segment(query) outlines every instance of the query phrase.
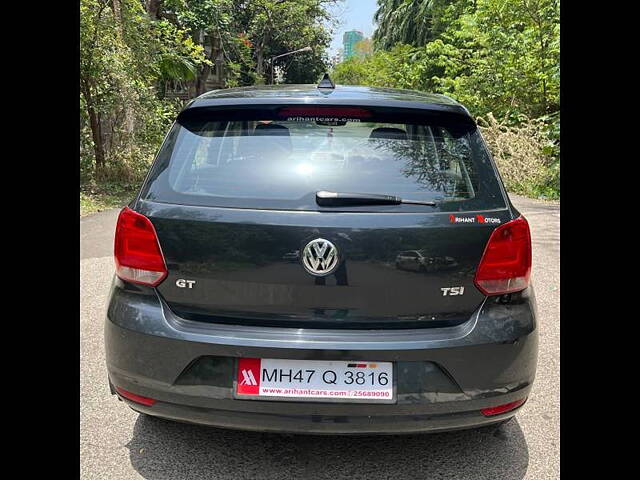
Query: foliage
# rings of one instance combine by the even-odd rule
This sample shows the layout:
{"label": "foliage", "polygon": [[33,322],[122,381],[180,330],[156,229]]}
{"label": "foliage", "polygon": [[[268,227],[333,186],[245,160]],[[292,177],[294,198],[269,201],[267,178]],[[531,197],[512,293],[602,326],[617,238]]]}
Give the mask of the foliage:
{"label": "foliage", "polygon": [[242,29],[253,44],[256,73],[268,83],[272,67],[269,58],[308,46],[312,47],[312,51],[276,59],[275,64],[283,68],[285,83],[315,83],[326,68],[327,60],[325,52],[331,40],[329,32],[323,23],[331,19],[325,5],[333,2],[326,0],[283,0],[276,2],[272,0],[254,0],[245,4],[240,14]]}
{"label": "foliage", "polygon": [[336,83],[356,85],[363,85],[383,87],[415,89],[423,89],[420,75],[421,67],[416,61],[416,49],[407,45],[397,45],[388,51],[380,50],[368,57],[362,58],[354,56],[336,65],[332,73],[332,78]]}
{"label": "foliage", "polygon": [[[233,0],[165,0],[161,4],[158,14],[161,18],[165,18],[181,29],[188,31],[199,44],[206,44],[209,49],[208,59],[212,63],[220,49],[228,69],[227,86],[235,86],[244,82],[252,83],[255,79],[251,71],[251,58],[250,51],[251,43],[238,23],[240,10]],[[205,67],[199,72],[201,77],[206,77],[210,71]],[[200,94],[204,88],[201,84],[195,93]]]}
{"label": "foliage", "polygon": [[355,43],[354,47],[356,54],[361,57],[368,56],[373,54],[373,41],[369,38],[364,38],[364,39]]}
{"label": "foliage", "polygon": [[270,82],[270,57],[310,45],[314,51],[281,59],[277,64],[284,69],[284,80],[289,83],[315,83],[325,69],[326,57],[324,52],[330,41],[329,29],[324,24],[331,20],[326,7],[335,0],[146,0],[80,0],[80,167],[82,183],[118,181],[122,182],[139,181],[144,174],[164,135],[181,106],[182,101],[166,98],[165,87],[168,81],[176,81],[188,87],[193,96],[207,91],[207,78],[221,54],[224,63],[223,76],[226,86],[250,85]]}
{"label": "foliage", "polygon": [[[559,5],[556,0],[479,0],[475,8],[469,4],[437,41],[427,48],[428,55],[441,61],[444,71],[441,76],[433,75],[432,80],[437,88],[444,93],[454,95],[480,115],[490,110],[501,117],[509,117],[515,122],[520,113],[535,117],[559,111]],[[454,4],[447,11],[449,15],[457,15]]]}
{"label": "foliage", "polygon": [[473,114],[482,117],[491,113],[505,126],[517,128],[532,119],[539,119],[544,126],[545,142],[535,144],[545,150],[539,153],[551,160],[543,162],[553,179],[538,180],[538,191],[559,192],[559,156],[560,152],[559,115],[559,0],[379,0],[376,16],[379,25],[373,36],[377,49],[373,55],[363,59],[352,58],[335,66],[332,76],[337,83],[412,89],[449,95],[468,107]]}
{"label": "foliage", "polygon": [[326,5],[336,0],[253,0],[249,2],[226,0],[166,0],[163,6],[164,15],[170,17],[177,25],[194,33],[201,32],[215,39],[217,47],[221,49],[227,70],[226,86],[233,86],[269,83],[271,74],[270,57],[309,46],[313,46],[313,51],[277,60],[279,66],[285,66],[285,83],[296,83],[315,82],[325,68],[327,60],[324,52],[330,41],[330,35],[324,23],[331,20]]}
{"label": "foliage", "polygon": [[388,49],[397,44],[407,44],[417,46],[424,45],[436,38],[443,28],[441,15],[444,8],[454,2],[451,0],[378,0],[378,9],[374,15],[374,19],[378,25],[373,37],[374,42],[379,48]]}
{"label": "foliage", "polygon": [[[535,118],[559,111],[559,5],[556,0],[459,0],[444,6],[442,2],[413,2],[406,0],[393,13],[384,28],[393,31],[401,30],[401,23],[397,17],[412,4],[439,6],[437,20],[431,13],[427,20],[432,23],[436,22],[440,31],[431,31],[431,39],[420,45],[407,46],[401,42],[392,42],[393,47],[377,50],[373,57],[365,59],[346,60],[360,64],[337,65],[334,72],[336,82],[350,84],[366,84],[400,88],[417,89],[450,95],[469,107],[477,116],[490,112],[513,123],[522,114]],[[392,20],[399,22],[396,29],[389,25]],[[380,39],[380,26],[374,36]],[[380,12],[387,2],[381,2]],[[395,71],[399,67],[403,72]]]}
{"label": "foliage", "polygon": [[192,77],[199,65],[206,63],[202,46],[196,45],[186,33],[165,21],[152,22],[138,0],[80,0],[80,89],[81,131],[80,154],[81,180],[86,182],[92,179],[104,180],[115,178],[125,181],[138,178],[146,168],[177,110],[176,101],[162,100],[157,95],[156,86],[161,80]]}
{"label": "foliage", "polygon": [[512,192],[535,197],[544,196],[551,198],[559,197],[559,172],[556,163],[550,153],[549,147],[550,141],[546,132],[544,121],[523,119],[517,127],[504,125],[497,121],[491,113],[482,118],[477,118],[479,127],[497,165],[507,189]]}

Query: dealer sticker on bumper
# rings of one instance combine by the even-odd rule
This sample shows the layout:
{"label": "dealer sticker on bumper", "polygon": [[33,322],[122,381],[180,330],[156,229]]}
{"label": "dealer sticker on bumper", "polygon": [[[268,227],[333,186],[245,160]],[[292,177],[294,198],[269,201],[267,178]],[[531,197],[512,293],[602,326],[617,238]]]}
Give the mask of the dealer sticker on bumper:
{"label": "dealer sticker on bumper", "polygon": [[241,358],[238,362],[235,396],[239,398],[250,398],[276,400],[311,399],[321,399],[329,401],[340,401],[389,402],[394,401],[393,379],[393,364],[389,362],[337,361],[296,360]]}

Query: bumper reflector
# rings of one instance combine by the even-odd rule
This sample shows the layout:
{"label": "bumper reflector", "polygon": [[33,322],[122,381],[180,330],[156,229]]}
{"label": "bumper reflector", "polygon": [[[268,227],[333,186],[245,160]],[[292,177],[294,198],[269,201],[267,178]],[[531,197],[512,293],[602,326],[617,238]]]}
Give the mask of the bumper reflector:
{"label": "bumper reflector", "polygon": [[516,400],[516,401],[501,405],[493,407],[486,408],[481,410],[481,413],[485,416],[492,416],[508,412],[524,404],[527,398]]}
{"label": "bumper reflector", "polygon": [[147,406],[151,406],[155,404],[157,400],[150,398],[146,397],[137,395],[133,393],[127,391],[119,387],[114,387],[119,395],[131,401]]}

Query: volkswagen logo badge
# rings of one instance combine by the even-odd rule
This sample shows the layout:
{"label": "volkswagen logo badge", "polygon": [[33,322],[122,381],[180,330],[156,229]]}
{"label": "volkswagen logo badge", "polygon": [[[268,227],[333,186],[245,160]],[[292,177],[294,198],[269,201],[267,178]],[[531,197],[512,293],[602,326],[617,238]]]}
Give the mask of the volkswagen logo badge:
{"label": "volkswagen logo badge", "polygon": [[318,238],[311,241],[304,247],[301,260],[304,267],[310,275],[319,276],[325,276],[329,275],[335,271],[339,264],[338,250],[334,244],[328,240],[322,238]]}

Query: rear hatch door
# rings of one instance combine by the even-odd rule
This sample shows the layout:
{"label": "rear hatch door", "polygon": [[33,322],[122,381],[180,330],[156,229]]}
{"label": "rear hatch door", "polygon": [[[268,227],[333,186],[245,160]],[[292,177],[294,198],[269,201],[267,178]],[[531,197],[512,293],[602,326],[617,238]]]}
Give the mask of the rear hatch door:
{"label": "rear hatch door", "polygon": [[[174,313],[196,321],[316,328],[404,328],[451,325],[467,321],[485,298],[473,284],[474,274],[492,230],[511,219],[497,176],[475,126],[448,117],[409,115],[410,124],[366,109],[310,110],[309,115],[285,116],[277,106],[257,112],[234,113],[214,111],[178,121],[169,134],[144,187],[137,207],[155,226],[170,275],[157,289]],[[318,190],[391,194],[410,199],[436,202],[436,206],[414,205],[367,205],[320,207],[314,200]],[[321,267],[335,247],[335,267],[327,274],[310,271],[309,264]],[[319,247],[304,268],[305,247],[315,241]]]}

